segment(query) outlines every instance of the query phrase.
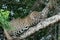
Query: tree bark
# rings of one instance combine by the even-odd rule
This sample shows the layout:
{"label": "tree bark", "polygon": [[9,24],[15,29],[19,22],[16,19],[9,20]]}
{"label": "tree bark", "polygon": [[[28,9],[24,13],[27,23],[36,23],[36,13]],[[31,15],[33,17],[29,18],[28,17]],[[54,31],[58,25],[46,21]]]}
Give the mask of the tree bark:
{"label": "tree bark", "polygon": [[32,27],[24,33],[19,37],[17,38],[22,39],[23,39],[29,36],[37,31],[39,31],[41,29],[45,28],[51,24],[53,24],[59,21],[60,21],[60,13],[56,15],[49,18],[44,21],[42,21],[36,25],[37,26]]}

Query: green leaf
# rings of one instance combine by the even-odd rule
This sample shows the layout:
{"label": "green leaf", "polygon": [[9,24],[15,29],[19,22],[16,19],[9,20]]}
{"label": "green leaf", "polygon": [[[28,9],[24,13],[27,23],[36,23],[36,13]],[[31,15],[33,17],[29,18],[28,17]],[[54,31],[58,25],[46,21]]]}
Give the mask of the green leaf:
{"label": "green leaf", "polygon": [[2,9],[0,9],[0,23],[2,27],[6,29],[10,29],[10,25],[8,24],[10,24],[7,20],[9,16],[9,14],[10,12],[6,10],[5,11]]}

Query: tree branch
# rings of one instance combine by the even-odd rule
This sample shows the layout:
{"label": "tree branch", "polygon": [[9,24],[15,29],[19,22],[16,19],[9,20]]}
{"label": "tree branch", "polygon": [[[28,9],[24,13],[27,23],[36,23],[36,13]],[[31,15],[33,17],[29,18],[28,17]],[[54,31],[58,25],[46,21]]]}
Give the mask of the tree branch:
{"label": "tree branch", "polygon": [[24,33],[19,37],[17,38],[22,39],[23,39],[29,36],[37,31],[39,31],[41,29],[45,28],[51,24],[53,24],[59,21],[60,21],[60,14],[58,15],[56,15],[49,18],[44,21],[42,21],[36,25],[37,26],[32,27]]}
{"label": "tree branch", "polygon": [[53,6],[50,1],[42,11],[42,16],[45,16],[43,17],[47,16],[48,13],[50,9],[49,10],[50,6]]}

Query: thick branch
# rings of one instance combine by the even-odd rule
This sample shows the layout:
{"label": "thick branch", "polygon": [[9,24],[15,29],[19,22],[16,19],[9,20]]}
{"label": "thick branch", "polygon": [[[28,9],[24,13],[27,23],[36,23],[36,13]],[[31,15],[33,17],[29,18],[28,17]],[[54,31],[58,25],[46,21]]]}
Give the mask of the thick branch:
{"label": "thick branch", "polygon": [[50,4],[52,6],[50,1],[42,11],[42,16],[45,16],[43,17],[47,16],[47,15],[50,10],[49,11]]}
{"label": "thick branch", "polygon": [[43,17],[47,16],[47,15],[50,10],[51,8],[52,10],[54,6],[55,9],[56,4],[55,6],[56,2],[57,1],[51,0],[50,0],[48,4],[46,6],[42,11],[42,16],[45,16]]}
{"label": "thick branch", "polygon": [[29,36],[37,31],[39,31],[41,29],[45,28],[51,24],[53,24],[59,21],[60,19],[60,14],[58,15],[56,15],[49,18],[44,21],[37,24],[37,26],[32,27],[26,32],[22,34],[22,35],[18,38],[23,39]]}

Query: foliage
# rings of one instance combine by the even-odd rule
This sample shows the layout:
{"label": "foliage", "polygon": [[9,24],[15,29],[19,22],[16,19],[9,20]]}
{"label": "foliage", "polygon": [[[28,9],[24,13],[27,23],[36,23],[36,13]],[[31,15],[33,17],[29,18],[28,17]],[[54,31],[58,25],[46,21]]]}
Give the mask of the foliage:
{"label": "foliage", "polygon": [[0,9],[0,26],[1,26],[6,29],[10,29],[9,23],[10,24],[7,20],[8,20],[8,17],[10,12],[6,10]]}
{"label": "foliage", "polygon": [[0,18],[3,18],[3,20],[7,20],[10,12],[6,10],[5,12],[2,8],[0,11]]}
{"label": "foliage", "polygon": [[[27,16],[31,11],[40,11],[46,6],[44,5],[40,5],[39,7],[33,8],[32,8],[34,4],[37,0],[2,0],[2,2],[1,0],[2,4],[0,4],[0,8],[10,10],[11,12],[11,9],[14,13],[14,17],[13,15],[14,18],[19,18],[17,17],[23,18]],[[5,2],[7,3],[4,3]],[[3,5],[3,6],[2,7],[2,5]]]}
{"label": "foliage", "polygon": [[[20,5],[17,5],[17,9],[14,9],[17,11],[14,11],[15,13],[14,17],[17,18],[18,17],[23,18],[28,15],[31,9],[30,9],[36,0],[20,0],[19,4],[20,2]],[[16,6],[15,5],[15,7],[16,7]]]}

